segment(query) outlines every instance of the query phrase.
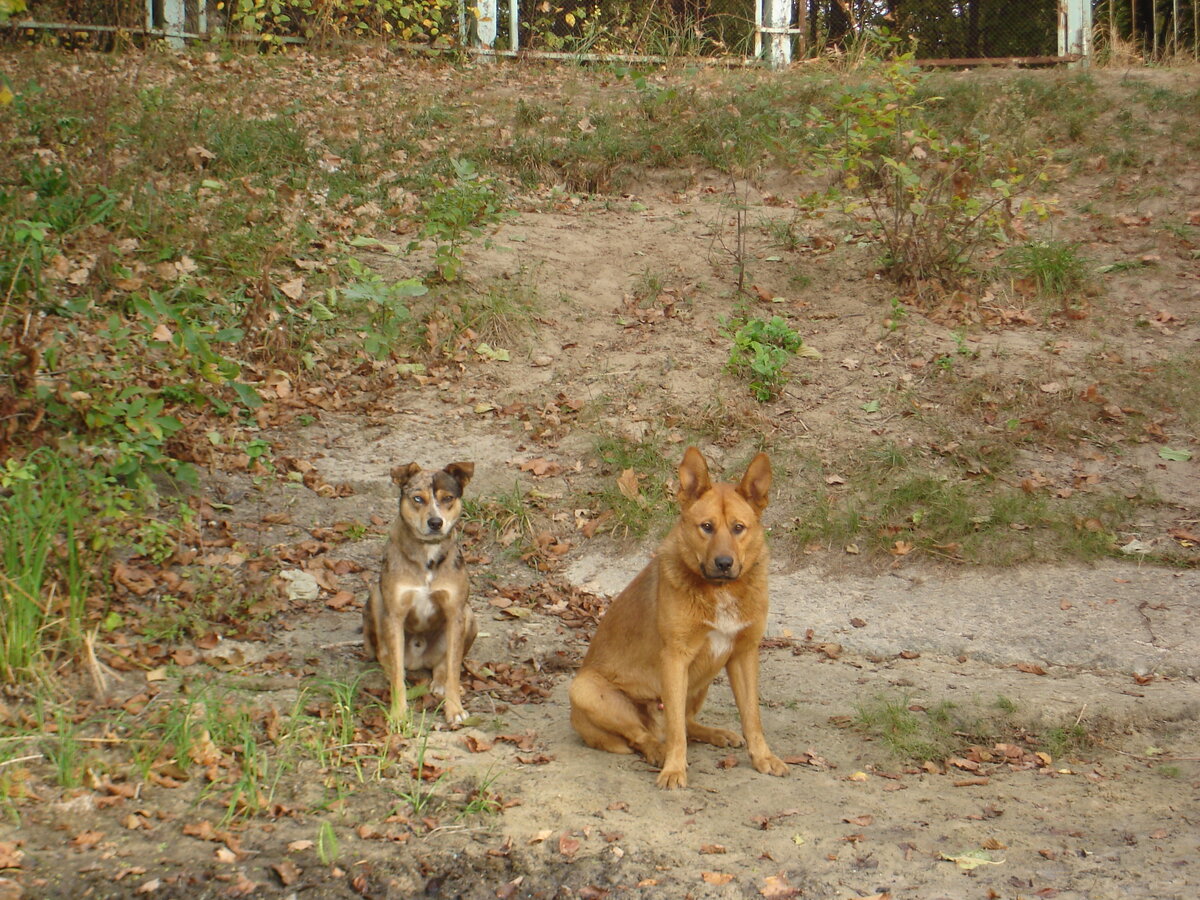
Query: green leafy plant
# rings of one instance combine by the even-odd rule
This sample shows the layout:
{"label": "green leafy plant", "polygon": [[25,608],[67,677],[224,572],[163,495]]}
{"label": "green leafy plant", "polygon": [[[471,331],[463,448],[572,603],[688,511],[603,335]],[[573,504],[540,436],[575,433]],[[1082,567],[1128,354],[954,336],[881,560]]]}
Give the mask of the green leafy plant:
{"label": "green leafy plant", "polygon": [[885,250],[884,269],[898,283],[921,290],[930,285],[943,289],[956,288],[970,276],[979,248],[1008,237],[1013,218],[1047,214],[1046,204],[1026,197],[1043,176],[1049,154],[1042,152],[1022,155],[1004,153],[990,136],[972,128],[953,138],[934,125],[927,109],[941,98],[920,96],[922,77],[906,53],[881,69],[882,84],[870,82],[841,94],[830,116],[815,107],[811,116],[822,124],[825,140],[818,154],[842,173],[842,210],[854,218],[870,212],[872,226]]}
{"label": "green leafy plant", "polygon": [[454,179],[441,187],[423,202],[423,220],[419,233],[419,240],[411,242],[408,248],[410,252],[420,246],[422,240],[432,241],[436,271],[441,280],[448,282],[457,281],[462,265],[462,247],[467,239],[481,235],[487,226],[501,221],[503,217],[500,194],[493,180],[480,175],[471,161],[459,158],[453,160]]}
{"label": "green leafy plant", "polygon": [[[426,295],[429,290],[420,279],[411,278],[393,282],[388,281],[354,258],[349,258],[345,263],[353,282],[340,291],[341,302],[352,310],[360,309],[365,311],[367,322],[363,336],[363,348],[377,359],[384,359],[395,353],[398,348],[413,345],[415,335],[421,332],[415,327],[414,318],[409,306],[409,300]],[[333,312],[328,312],[329,319],[335,319]]]}
{"label": "green leafy plant", "polygon": [[73,653],[82,644],[85,606],[89,583],[86,553],[82,533],[92,511],[78,498],[93,491],[112,491],[103,475],[85,471],[49,448],[40,448],[20,463],[8,459],[0,479],[0,524],[3,570],[0,574],[0,683],[36,678],[41,667],[62,655]]}
{"label": "green leafy plant", "polygon": [[737,324],[733,321],[724,322],[724,332],[733,340],[726,367],[731,371],[748,375],[750,388],[757,401],[766,402],[773,398],[787,381],[786,366],[803,346],[802,339],[781,316],[774,316],[769,320],[753,318]]}
{"label": "green leafy plant", "polygon": [[27,10],[26,0],[0,0],[0,22],[6,22],[13,16]]}
{"label": "green leafy plant", "polygon": [[451,0],[293,0],[285,4],[276,0],[236,0],[231,6],[230,19],[235,28],[259,35],[264,42],[278,41],[282,36],[297,35],[312,40],[328,39],[342,35],[394,37],[407,42],[445,43],[452,37],[449,33],[457,7]]}

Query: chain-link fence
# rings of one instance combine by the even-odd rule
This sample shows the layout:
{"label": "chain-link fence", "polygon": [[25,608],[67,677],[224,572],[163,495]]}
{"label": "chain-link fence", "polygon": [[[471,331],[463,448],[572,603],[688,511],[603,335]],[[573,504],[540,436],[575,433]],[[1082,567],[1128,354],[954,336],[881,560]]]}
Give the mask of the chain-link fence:
{"label": "chain-link fence", "polygon": [[1095,3],[1093,15],[1097,48],[1103,54],[1153,60],[1167,60],[1190,57],[1193,61],[1200,60],[1200,0],[1103,0]]}
{"label": "chain-link fence", "polygon": [[[861,50],[887,32],[890,40],[924,60],[1052,59],[1059,53],[1058,21],[1061,0],[791,0],[792,58]],[[752,57],[759,45],[757,0],[497,0],[494,49],[572,54],[636,54],[657,56]],[[464,0],[299,0],[257,0],[257,5],[280,13],[260,21],[275,34],[299,39],[334,32],[387,35],[451,46],[464,32],[469,40],[480,32],[471,12],[479,7]],[[18,18],[50,28],[72,23],[102,29],[154,29],[204,34],[233,31],[259,20],[234,14],[247,0],[28,0],[28,14]],[[1093,44],[1098,54],[1153,60],[1198,56],[1200,0],[1092,0]],[[395,29],[388,16],[416,16],[423,6],[436,15],[437,29]],[[460,31],[460,15],[469,23]]]}
{"label": "chain-link fence", "polygon": [[[1033,59],[1050,60],[1059,54],[1059,0],[796,0],[792,10],[794,58],[814,57],[826,52],[845,52],[886,32],[901,47],[913,50],[918,58],[930,60]],[[575,4],[538,0],[519,0],[517,40],[513,41],[510,0],[502,0],[497,49],[519,48],[577,53],[604,52],[704,55],[751,55],[755,34],[755,0],[597,0]],[[1096,0],[1093,4],[1096,45],[1159,60],[1172,55],[1197,55],[1197,0]]]}

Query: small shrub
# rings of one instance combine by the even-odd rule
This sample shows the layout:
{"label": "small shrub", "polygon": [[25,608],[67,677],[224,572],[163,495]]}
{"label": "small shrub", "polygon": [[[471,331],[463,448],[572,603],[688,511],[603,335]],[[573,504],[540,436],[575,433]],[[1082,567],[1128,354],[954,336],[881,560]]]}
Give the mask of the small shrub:
{"label": "small shrub", "polygon": [[885,250],[884,269],[897,283],[920,290],[928,284],[951,290],[969,278],[974,258],[983,246],[1007,237],[1012,219],[1030,214],[1045,215],[1045,204],[1020,199],[1042,179],[1048,153],[1006,154],[990,136],[972,128],[962,137],[949,137],[933,124],[927,108],[940,98],[920,98],[921,77],[906,54],[883,68],[883,85],[871,84],[848,91],[837,100],[832,116],[813,108],[813,118],[822,123],[825,139],[818,153],[841,172],[844,190],[851,196],[843,205],[845,213],[859,219],[866,210]]}
{"label": "small shrub", "polygon": [[781,316],[773,316],[769,321],[756,318],[747,320],[734,329],[732,321],[723,324],[732,342],[727,368],[732,372],[748,374],[750,388],[756,399],[764,403],[773,398],[787,381],[785,369],[791,358],[799,352],[804,342]]}
{"label": "small shrub", "polygon": [[462,266],[462,245],[468,238],[480,235],[485,227],[502,220],[501,199],[492,180],[479,175],[471,161],[456,158],[453,162],[455,174],[454,180],[439,189],[423,203],[424,220],[419,231],[419,240],[411,243],[408,248],[410,252],[418,247],[421,240],[432,240],[436,271],[441,280],[448,282],[456,281]]}

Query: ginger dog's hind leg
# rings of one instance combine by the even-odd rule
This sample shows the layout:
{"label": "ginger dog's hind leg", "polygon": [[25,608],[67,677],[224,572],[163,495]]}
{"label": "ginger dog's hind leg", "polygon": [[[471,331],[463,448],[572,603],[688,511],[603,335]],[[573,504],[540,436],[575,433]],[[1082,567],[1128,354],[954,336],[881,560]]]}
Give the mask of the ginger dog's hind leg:
{"label": "ginger dog's hind leg", "polygon": [[656,765],[662,762],[662,743],[647,727],[637,705],[623,692],[602,676],[593,671],[585,670],[580,672],[570,686],[571,724],[589,746],[609,752],[627,754],[636,750],[644,755],[649,762]]}

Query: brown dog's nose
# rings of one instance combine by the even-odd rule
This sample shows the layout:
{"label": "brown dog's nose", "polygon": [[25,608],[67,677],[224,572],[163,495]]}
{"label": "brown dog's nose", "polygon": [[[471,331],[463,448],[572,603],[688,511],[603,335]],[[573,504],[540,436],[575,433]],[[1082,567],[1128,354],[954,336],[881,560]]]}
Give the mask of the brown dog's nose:
{"label": "brown dog's nose", "polygon": [[722,555],[714,558],[714,564],[720,572],[726,574],[730,572],[734,563],[733,556]]}
{"label": "brown dog's nose", "polygon": [[439,517],[432,517],[427,520],[427,525],[431,532],[436,532],[440,531],[443,525],[443,519]]}

